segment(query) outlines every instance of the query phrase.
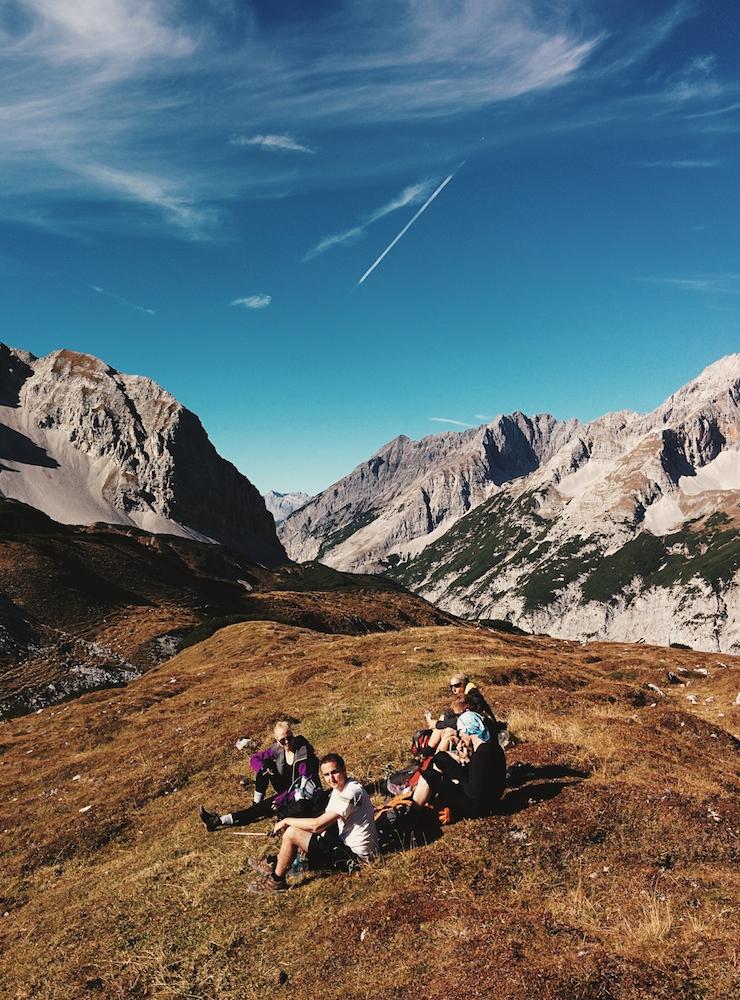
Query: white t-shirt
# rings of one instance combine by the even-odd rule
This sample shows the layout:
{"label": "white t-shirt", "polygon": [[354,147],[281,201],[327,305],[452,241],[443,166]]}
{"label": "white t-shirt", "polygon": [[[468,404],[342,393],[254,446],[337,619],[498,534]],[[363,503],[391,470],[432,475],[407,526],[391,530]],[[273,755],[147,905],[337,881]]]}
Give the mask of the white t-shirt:
{"label": "white t-shirt", "polygon": [[371,800],[360,784],[355,779],[349,779],[341,791],[333,789],[325,811],[339,816],[337,823],[340,838],[346,846],[362,859],[369,859],[378,853],[378,837],[374,819],[374,810]]}

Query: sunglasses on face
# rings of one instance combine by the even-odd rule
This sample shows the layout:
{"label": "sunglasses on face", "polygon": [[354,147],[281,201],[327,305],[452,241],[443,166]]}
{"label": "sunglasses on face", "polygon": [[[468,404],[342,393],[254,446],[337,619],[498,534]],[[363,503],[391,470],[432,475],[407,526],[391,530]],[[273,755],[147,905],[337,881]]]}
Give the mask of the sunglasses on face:
{"label": "sunglasses on face", "polygon": [[279,739],[278,738],[278,743],[285,746],[289,744],[292,739],[292,733],[291,735],[287,735]]}
{"label": "sunglasses on face", "polygon": [[463,686],[462,682],[455,682],[457,683],[452,683],[450,684],[450,688],[451,690],[455,690],[455,689]]}

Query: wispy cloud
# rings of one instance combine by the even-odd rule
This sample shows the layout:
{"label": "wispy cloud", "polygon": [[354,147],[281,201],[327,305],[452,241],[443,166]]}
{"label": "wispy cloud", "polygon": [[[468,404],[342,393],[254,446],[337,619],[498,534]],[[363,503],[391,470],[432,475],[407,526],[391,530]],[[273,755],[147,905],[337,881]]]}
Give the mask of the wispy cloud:
{"label": "wispy cloud", "polygon": [[475,414],[474,415],[475,419],[488,422],[491,419],[489,415],[482,414],[478,413],[477,413]]}
{"label": "wispy cloud", "polygon": [[315,150],[300,142],[290,135],[272,134],[260,134],[252,136],[232,135],[229,140],[232,145],[240,147],[247,147],[254,146],[268,151],[281,152],[293,152],[309,154],[314,154]]}
{"label": "wispy cloud", "polygon": [[729,105],[700,112],[693,113],[685,116],[686,120],[700,119],[720,116],[732,113],[740,110],[740,101]]}
{"label": "wispy cloud", "polygon": [[214,212],[203,207],[196,207],[184,197],[174,191],[172,183],[157,177],[121,170],[98,164],[89,164],[76,168],[104,189],[159,211],[172,223],[194,238],[201,236],[214,218]]}
{"label": "wispy cloud", "polygon": [[268,307],[272,301],[272,296],[268,294],[259,294],[235,299],[229,304],[233,307],[240,307],[252,310],[260,310]]}
{"label": "wispy cloud", "polygon": [[651,277],[639,278],[638,281],[654,284],[669,286],[689,291],[704,293],[731,294],[740,294],[740,274],[730,273],[716,274],[679,277]]}
{"label": "wispy cloud", "polygon": [[22,40],[24,48],[42,46],[48,59],[58,65],[87,63],[109,77],[116,72],[128,76],[130,64],[160,58],[177,58],[191,55],[196,47],[196,41],[185,28],[168,23],[168,5],[152,0],[75,0],[74,4],[63,0],[24,0],[30,20],[29,32]]}
{"label": "wispy cloud", "polygon": [[[252,6],[229,0],[199,4],[165,0],[25,0],[21,15],[0,20],[0,123],[1,213],[50,218],[58,205],[60,218],[68,218],[70,203],[126,202],[129,227],[151,224],[145,213],[157,211],[162,223],[189,237],[202,234],[220,217],[209,207],[285,186],[285,177],[275,170],[276,157],[253,157],[248,164],[234,162],[222,137],[231,136],[231,143],[287,156],[313,177],[357,176],[358,155],[335,157],[331,172],[312,165],[314,145],[299,137],[318,128],[324,134],[394,122],[434,120],[559,87],[573,79],[598,46],[598,35],[584,36],[571,14],[578,0],[565,0],[544,16],[535,0],[459,0],[379,0],[373,5],[351,0],[317,11],[309,22],[303,16],[259,19]],[[382,175],[386,168],[380,156],[373,164],[359,161],[366,174]],[[111,212],[86,213],[102,227],[109,224]]]}
{"label": "wispy cloud", "polygon": [[699,98],[703,99],[716,97],[722,93],[722,87],[716,77],[717,58],[712,54],[696,55],[683,68],[667,77],[664,90],[665,96],[675,101],[686,102]]}
{"label": "wispy cloud", "polygon": [[637,164],[640,166],[651,168],[686,169],[713,169],[721,167],[724,162],[718,159],[708,160],[684,159],[672,159],[670,160],[646,161]]}
{"label": "wispy cloud", "polygon": [[134,303],[121,296],[107,290],[100,286],[94,285],[90,285],[91,289],[97,293],[111,299],[124,306],[147,315],[154,316],[155,312],[154,310]]}
{"label": "wispy cloud", "polygon": [[473,427],[476,425],[449,418],[431,417],[427,419],[432,422],[440,423],[467,428]]}
{"label": "wispy cloud", "polygon": [[406,187],[395,197],[376,210],[365,216],[354,226],[340,232],[323,237],[319,242],[304,255],[303,260],[308,261],[318,256],[334,246],[345,245],[351,245],[363,238],[368,227],[393,212],[408,206],[419,203],[425,199],[434,186],[434,180],[424,180]]}
{"label": "wispy cloud", "polygon": [[[438,124],[441,136],[449,124],[497,103],[509,118],[498,142],[539,129],[557,90],[564,100],[580,81],[607,96],[609,78],[623,84],[619,73],[659,47],[696,9],[689,1],[666,2],[663,14],[640,16],[640,31],[615,32],[598,10],[585,17],[582,0],[543,4],[538,0],[351,0],[313,6],[310,20],[287,5],[279,18],[260,18],[253,4],[224,0],[198,4],[167,0],[29,0],[7,6],[23,14],[0,19],[0,167],[3,173],[0,212],[6,217],[48,220],[49,228],[84,217],[86,228],[128,225],[132,230],[157,224],[187,238],[207,236],[237,200],[285,191],[286,181],[303,183],[305,192],[335,186],[338,180],[397,175],[401,150],[410,171],[441,174],[451,159],[447,142],[410,144],[401,127],[383,132],[382,149],[375,142],[384,126]],[[689,102],[703,95],[731,106],[712,57],[698,56],[677,73],[655,80],[655,92],[623,114],[655,115],[654,105],[702,111]],[[603,120],[608,97],[598,97],[586,111],[574,101],[563,129]],[[309,255],[361,238],[372,217],[318,242]],[[229,144],[266,152],[264,156],[237,157]],[[74,212],[81,205],[103,206],[100,212]],[[470,145],[454,148],[462,157]]]}

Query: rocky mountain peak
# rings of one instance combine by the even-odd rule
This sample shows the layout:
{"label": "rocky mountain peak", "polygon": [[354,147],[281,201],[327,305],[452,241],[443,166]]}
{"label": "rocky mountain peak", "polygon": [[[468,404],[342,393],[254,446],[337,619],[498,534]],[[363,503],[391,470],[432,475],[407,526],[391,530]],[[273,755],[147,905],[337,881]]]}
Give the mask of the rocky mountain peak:
{"label": "rocky mountain peak", "polygon": [[740,388],[740,354],[736,353],[725,356],[707,367],[695,378],[669,397],[651,416],[665,423],[674,423],[688,418],[697,411],[711,404],[738,405]]}
{"label": "rocky mountain peak", "polygon": [[101,521],[136,525],[147,530],[223,542],[270,566],[285,561],[285,554],[275,534],[274,523],[255,487],[232,465],[218,455],[198,419],[163,388],[148,378],[122,374],[94,356],[63,349],[41,358],[6,347],[0,350],[0,494],[32,505],[62,523],[84,524]]}

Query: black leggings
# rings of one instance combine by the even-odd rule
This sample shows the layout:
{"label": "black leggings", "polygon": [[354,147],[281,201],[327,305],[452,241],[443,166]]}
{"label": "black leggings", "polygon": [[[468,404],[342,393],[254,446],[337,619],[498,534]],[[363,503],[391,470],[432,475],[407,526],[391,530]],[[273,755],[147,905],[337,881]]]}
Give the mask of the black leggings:
{"label": "black leggings", "polygon": [[455,818],[476,818],[483,814],[477,804],[468,796],[464,792],[459,785],[452,781],[448,776],[429,767],[421,776],[429,785],[433,795],[440,805],[445,805],[449,806]]}
{"label": "black leggings", "polygon": [[323,811],[328,798],[328,793],[323,793],[311,799],[304,799],[296,801],[291,799],[282,803],[275,809],[274,804],[276,796],[265,799],[259,803],[248,808],[237,812],[232,812],[233,825],[237,826],[246,825],[270,817],[276,817],[280,819],[291,817],[312,817],[320,815]]}
{"label": "black leggings", "polygon": [[272,805],[276,796],[272,796],[246,809],[231,813],[234,826],[248,825],[250,823],[275,815],[277,810],[274,810]]}

